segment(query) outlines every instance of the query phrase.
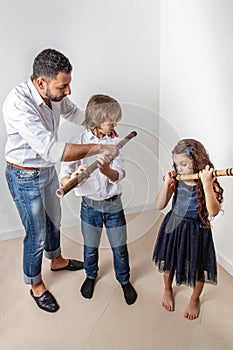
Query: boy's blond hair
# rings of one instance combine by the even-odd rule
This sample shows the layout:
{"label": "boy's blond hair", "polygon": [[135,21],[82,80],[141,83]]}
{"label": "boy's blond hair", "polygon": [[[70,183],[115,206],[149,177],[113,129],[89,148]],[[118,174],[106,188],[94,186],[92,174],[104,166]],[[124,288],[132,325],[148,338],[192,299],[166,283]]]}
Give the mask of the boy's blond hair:
{"label": "boy's blond hair", "polygon": [[93,95],[89,100],[86,107],[85,114],[85,118],[82,124],[84,126],[88,129],[93,129],[97,127],[101,124],[107,121],[112,122],[117,122],[121,119],[122,113],[121,108],[118,102],[113,98],[107,95],[99,94],[97,95]]}

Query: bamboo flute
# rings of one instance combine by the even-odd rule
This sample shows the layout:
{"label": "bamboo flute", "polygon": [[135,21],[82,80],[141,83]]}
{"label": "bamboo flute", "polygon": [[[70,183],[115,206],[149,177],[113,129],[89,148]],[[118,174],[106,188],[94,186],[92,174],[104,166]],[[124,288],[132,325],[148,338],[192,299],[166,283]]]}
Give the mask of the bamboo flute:
{"label": "bamboo flute", "polygon": [[[101,166],[102,166],[102,163],[97,160],[96,160],[91,164],[90,164],[86,170],[81,173],[76,177],[72,179],[63,186],[57,189],[56,191],[56,195],[61,198],[62,197],[69,192],[75,187],[79,184],[83,183],[82,182],[90,177],[91,173]],[[136,131],[133,131],[130,133],[125,137],[116,145],[118,149],[120,149],[129,141],[138,134],[137,133]]]}
{"label": "bamboo flute", "polygon": [[[233,168],[228,168],[226,169],[219,170],[215,170],[213,171],[213,175],[214,177],[227,176],[233,176]],[[195,174],[180,175],[176,175],[175,180],[180,181],[178,180],[186,181],[191,180],[195,180],[199,179],[199,173],[193,173]],[[164,178],[165,180],[165,177]]]}

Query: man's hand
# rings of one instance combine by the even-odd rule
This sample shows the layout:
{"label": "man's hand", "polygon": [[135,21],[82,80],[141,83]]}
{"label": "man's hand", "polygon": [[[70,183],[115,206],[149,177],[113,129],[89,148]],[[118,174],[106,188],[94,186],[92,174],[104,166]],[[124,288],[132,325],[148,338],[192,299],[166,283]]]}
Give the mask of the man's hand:
{"label": "man's hand", "polygon": [[99,153],[105,156],[107,161],[107,162],[111,162],[112,160],[118,156],[119,152],[119,150],[117,146],[115,145],[98,145],[99,149]]}

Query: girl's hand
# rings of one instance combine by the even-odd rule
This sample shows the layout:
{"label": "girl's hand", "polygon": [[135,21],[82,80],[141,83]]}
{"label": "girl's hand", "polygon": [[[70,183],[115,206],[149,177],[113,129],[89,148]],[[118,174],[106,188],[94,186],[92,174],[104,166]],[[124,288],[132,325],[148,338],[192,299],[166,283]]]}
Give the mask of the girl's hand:
{"label": "girl's hand", "polygon": [[176,179],[175,181],[176,172],[171,170],[169,172],[168,170],[164,178],[164,183],[161,187],[159,192],[156,197],[155,204],[155,206],[157,210],[161,210],[165,208],[166,207],[174,192],[176,187]]}
{"label": "girl's hand", "polygon": [[174,183],[175,183],[176,172],[174,171],[167,171],[167,172],[164,179],[165,183],[165,185],[171,186],[170,185]]}
{"label": "girl's hand", "polygon": [[201,179],[203,186],[207,186],[210,185],[212,186],[215,179],[215,176],[214,178],[213,173],[214,169],[212,167],[211,169],[209,165],[205,165],[207,166],[202,170],[199,173],[199,178]]}
{"label": "girl's hand", "polygon": [[214,191],[213,184],[215,178],[213,174],[214,169],[207,165],[203,170],[199,172],[199,176],[201,180],[203,187],[204,193],[205,195],[206,207],[210,216],[214,217],[215,216],[219,213],[220,209],[220,204],[217,199],[217,195]]}

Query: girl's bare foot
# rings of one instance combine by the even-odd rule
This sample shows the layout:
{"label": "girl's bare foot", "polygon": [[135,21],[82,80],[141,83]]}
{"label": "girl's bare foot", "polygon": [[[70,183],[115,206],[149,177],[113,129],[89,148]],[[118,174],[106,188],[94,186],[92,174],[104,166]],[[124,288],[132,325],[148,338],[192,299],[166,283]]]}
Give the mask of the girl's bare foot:
{"label": "girl's bare foot", "polygon": [[162,305],[166,310],[170,312],[173,311],[174,311],[174,301],[173,292],[172,288],[168,288],[170,289],[165,289],[162,300]]}
{"label": "girl's bare foot", "polygon": [[185,317],[190,320],[194,320],[194,319],[198,318],[198,317],[200,313],[200,299],[194,299],[190,298],[190,302],[185,311],[184,316]]}

